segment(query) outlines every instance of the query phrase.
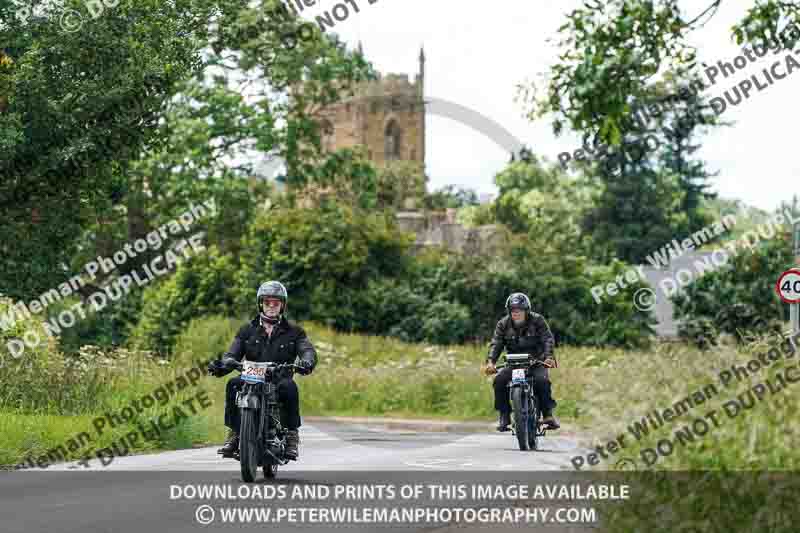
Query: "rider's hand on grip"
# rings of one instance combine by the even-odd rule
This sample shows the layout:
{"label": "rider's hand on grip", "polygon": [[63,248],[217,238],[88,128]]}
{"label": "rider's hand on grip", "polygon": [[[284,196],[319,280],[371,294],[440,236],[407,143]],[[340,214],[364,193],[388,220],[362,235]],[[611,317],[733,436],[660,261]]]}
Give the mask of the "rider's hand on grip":
{"label": "rider's hand on grip", "polygon": [[232,371],[232,369],[228,368],[223,361],[219,360],[215,360],[209,364],[207,369],[209,374],[218,377],[223,377]]}
{"label": "rider's hand on grip", "polygon": [[557,362],[554,358],[550,357],[547,357],[543,362],[544,366],[548,368],[557,368],[558,366]]}
{"label": "rider's hand on grip", "polygon": [[310,362],[301,360],[297,366],[299,367],[298,372],[302,375],[307,375],[311,374],[313,369],[311,364]]}
{"label": "rider's hand on grip", "polygon": [[481,366],[481,371],[484,375],[489,376],[490,376],[496,373],[496,369],[494,364],[491,361],[487,360]]}

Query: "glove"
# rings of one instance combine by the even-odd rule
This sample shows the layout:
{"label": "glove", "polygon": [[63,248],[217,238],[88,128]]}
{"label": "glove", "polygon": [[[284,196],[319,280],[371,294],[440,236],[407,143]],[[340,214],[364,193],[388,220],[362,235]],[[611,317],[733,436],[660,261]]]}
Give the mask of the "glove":
{"label": "glove", "polygon": [[481,366],[481,373],[487,376],[491,376],[497,372],[494,363],[491,362],[491,360],[486,360]]}
{"label": "glove", "polygon": [[215,360],[210,363],[207,368],[209,374],[218,377],[223,377],[232,371],[231,369],[227,368],[225,364],[220,360]]}
{"label": "glove", "polygon": [[301,360],[298,364],[299,367],[298,372],[302,375],[309,375],[312,373],[313,369],[312,365],[309,361]]}
{"label": "glove", "polygon": [[550,368],[557,368],[558,366],[557,362],[554,358],[550,357],[548,357],[544,359],[543,363],[545,367]]}

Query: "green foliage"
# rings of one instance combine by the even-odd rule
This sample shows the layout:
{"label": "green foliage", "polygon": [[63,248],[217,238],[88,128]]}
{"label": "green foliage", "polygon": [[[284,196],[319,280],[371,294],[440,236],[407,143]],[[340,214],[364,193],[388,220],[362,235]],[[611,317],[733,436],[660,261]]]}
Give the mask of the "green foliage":
{"label": "green foliage", "polygon": [[488,202],[480,205],[471,205],[460,208],[457,212],[456,219],[458,223],[463,225],[468,228],[471,228],[483,225],[491,225],[496,223],[495,212],[493,203]]}
{"label": "green foliage", "polygon": [[[21,297],[39,293],[62,281],[61,264],[68,263],[82,226],[125,184],[124,167],[147,144],[158,141],[155,132],[158,110],[176,81],[195,72],[207,25],[196,22],[207,17],[210,4],[199,0],[186,5],[147,0],[125,0],[65,38],[57,7],[51,6],[25,23],[20,21],[14,3],[4,2],[0,8],[0,37],[7,60],[0,74],[0,85],[7,103],[0,115],[0,208],[6,217],[0,227],[0,250],[6,258],[0,267],[0,280],[10,294]],[[86,9],[78,0],[65,3],[75,9]]]}
{"label": "green foliage", "polygon": [[[58,350],[57,340],[46,333],[41,318],[33,317],[20,317],[14,326],[0,331],[0,363],[3,375],[3,385],[0,389],[0,411],[11,410],[21,413],[73,414],[97,406],[97,392],[103,385],[104,378],[102,370],[93,365],[94,357],[87,352],[69,358]],[[39,339],[35,346],[27,346],[17,358],[9,351],[7,343],[12,340],[26,340],[33,343],[35,339]],[[1,297],[0,302],[0,315],[6,314],[14,303],[11,299]]]}
{"label": "green foliage", "polygon": [[317,187],[326,188],[333,192],[326,198],[328,202],[332,201],[339,202],[362,209],[374,209],[378,203],[378,180],[375,169],[365,156],[363,148],[350,149],[346,148],[327,154],[321,163],[309,177]]}
{"label": "green foliage", "polygon": [[364,287],[368,281],[401,273],[408,262],[407,251],[412,241],[410,237],[399,231],[391,217],[380,213],[367,213],[348,206],[329,203],[317,209],[296,209],[276,208],[255,218],[243,242],[242,267],[237,277],[238,303],[240,309],[254,309],[254,294],[260,284],[269,279],[278,279],[286,286],[290,294],[289,311],[292,316],[302,318],[317,316],[321,320],[337,324],[342,327],[351,322],[360,310],[348,304]]}
{"label": "green foliage", "polygon": [[176,339],[172,358],[174,362],[183,361],[187,363],[191,361],[215,357],[228,349],[236,334],[245,321],[251,318],[234,318],[230,316],[210,315],[192,319],[182,330]]}
{"label": "green foliage", "polygon": [[742,200],[735,199],[718,198],[705,199],[703,209],[709,212],[713,220],[720,220],[727,215],[731,215],[735,218],[736,224],[722,238],[723,241],[740,239],[745,233],[756,229],[767,221],[770,215],[767,211],[745,204]]}
{"label": "green foliage", "polygon": [[491,337],[497,320],[505,314],[504,305],[508,294],[517,291],[526,292],[531,298],[535,310],[546,317],[559,344],[638,346],[646,345],[652,332],[652,318],[632,306],[632,294],[643,285],[638,283],[627,288],[630,293],[596,303],[590,293],[592,286],[609,282],[624,271],[625,265],[619,263],[612,267],[591,267],[585,258],[570,255],[558,256],[539,252],[541,248],[526,238],[518,238],[506,256],[496,261],[445,254],[432,254],[418,258],[403,280],[392,280],[369,284],[358,302],[360,310],[365,318],[355,323],[354,330],[393,335],[410,342],[424,341],[444,344],[471,341],[486,342]]}
{"label": "green foliage", "polygon": [[592,236],[595,245],[591,253],[594,258],[603,261],[615,258],[634,264],[641,264],[647,255],[659,249],[678,235],[687,235],[688,225],[687,216],[680,211],[683,194],[674,175],[659,175],[651,168],[640,166],[636,168],[627,169],[617,178],[607,180],[605,187],[596,200],[596,204],[586,215],[582,224],[583,230]]}
{"label": "green foliage", "polygon": [[456,344],[473,335],[471,309],[463,304],[450,302],[442,299],[433,301],[427,308],[425,314],[421,317],[421,333],[423,338],[434,340],[439,344]]}
{"label": "green foliage", "polygon": [[441,210],[449,208],[459,208],[479,205],[477,193],[474,190],[453,185],[448,185],[425,196],[423,203],[423,208],[431,210]]}
{"label": "green foliage", "polygon": [[180,265],[172,276],[164,282],[149,287],[144,291],[141,318],[131,334],[132,345],[163,353],[171,353],[175,340],[193,318],[216,313],[238,315],[234,302],[234,292],[230,290],[235,281],[236,270],[232,256],[221,254],[217,248],[212,246],[205,252]]}
{"label": "green foliage", "polygon": [[[123,0],[65,39],[58,10],[52,6],[25,24],[19,22],[13,3],[0,3],[0,40],[4,48],[0,70],[0,176],[0,208],[7,217],[0,226],[0,251],[6,259],[0,267],[0,284],[16,297],[30,297],[62,281],[64,264],[81,251],[94,223],[104,223],[114,205],[124,203],[128,209],[129,240],[148,228],[146,222],[162,217],[170,219],[190,201],[221,197],[229,179],[250,176],[247,163],[230,169],[224,157],[236,158],[249,150],[286,157],[291,184],[302,185],[318,178],[320,151],[318,129],[311,117],[314,108],[340,100],[352,85],[373,74],[362,55],[349,51],[335,35],[325,35],[315,28],[313,38],[302,39],[292,48],[285,47],[281,37],[296,30],[302,20],[266,16],[262,3],[277,4],[275,0],[250,5],[240,0],[192,0],[182,3]],[[85,10],[78,0],[68,0],[67,5]],[[255,95],[246,86],[266,87]]]}
{"label": "green foliage", "polygon": [[520,291],[528,294],[535,309],[544,315],[559,343],[578,345],[605,345],[631,347],[641,347],[649,344],[655,322],[651,314],[638,310],[633,304],[633,296],[638,289],[646,286],[641,280],[629,285],[615,297],[603,299],[599,305],[591,295],[591,287],[607,284],[631,267],[621,262],[613,262],[608,266],[595,266],[584,256],[564,252],[558,253],[530,238],[519,238],[513,245],[507,261],[514,273],[513,291]]}
{"label": "green foliage", "polygon": [[410,199],[418,206],[424,203],[426,191],[427,176],[423,172],[418,163],[407,161],[389,161],[377,171],[377,182],[378,206],[384,208],[402,209],[406,200]]}
{"label": "green foliage", "polygon": [[[73,327],[63,328],[58,339],[59,349],[67,354],[74,355],[79,353],[81,347],[88,345],[94,345],[106,348],[118,347],[125,345],[133,329],[139,321],[143,305],[144,290],[134,288],[125,296],[116,300],[109,299],[107,305],[100,311],[87,313],[86,319],[78,319]],[[75,305],[70,299],[65,299],[61,305],[48,306],[48,313],[51,317],[56,315],[60,308]]]}
{"label": "green foliage", "polygon": [[556,244],[566,251],[585,250],[590,247],[590,240],[580,232],[580,222],[585,213],[592,206],[592,193],[597,187],[588,181],[569,177],[556,165],[544,166],[535,156],[531,156],[528,161],[520,161],[512,163],[504,170],[495,176],[495,182],[499,189],[499,196],[492,205],[495,219],[515,232],[533,235],[542,242]]}
{"label": "green foliage", "polygon": [[720,333],[728,333],[742,340],[753,334],[764,334],[771,330],[781,331],[784,321],[788,320],[789,306],[781,301],[773,289],[780,274],[789,268],[793,261],[791,231],[783,226],[774,238],[768,239],[752,250],[746,250],[736,255],[725,265],[713,272],[706,273],[673,298],[675,306],[674,317],[681,321],[678,334],[702,347],[716,344]]}

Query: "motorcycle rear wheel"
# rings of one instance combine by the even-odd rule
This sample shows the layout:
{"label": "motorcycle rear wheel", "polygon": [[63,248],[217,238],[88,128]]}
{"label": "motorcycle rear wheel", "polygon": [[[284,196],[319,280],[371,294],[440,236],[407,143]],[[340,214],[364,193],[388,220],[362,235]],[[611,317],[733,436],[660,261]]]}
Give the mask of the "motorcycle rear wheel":
{"label": "motorcycle rear wheel", "polygon": [[240,447],[240,461],[242,480],[247,483],[253,483],[257,475],[259,448],[256,441],[257,429],[257,412],[252,409],[242,409],[241,418]]}
{"label": "motorcycle rear wheel", "polygon": [[529,417],[528,406],[528,399],[522,386],[512,387],[511,400],[515,427],[515,431],[520,451],[529,451],[529,430],[528,421]]}

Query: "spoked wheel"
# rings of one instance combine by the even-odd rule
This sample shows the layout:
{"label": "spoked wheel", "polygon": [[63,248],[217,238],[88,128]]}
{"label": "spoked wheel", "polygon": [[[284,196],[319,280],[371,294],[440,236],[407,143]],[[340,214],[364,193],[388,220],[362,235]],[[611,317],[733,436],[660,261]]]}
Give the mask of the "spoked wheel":
{"label": "spoked wheel", "polygon": [[528,436],[529,448],[532,450],[538,450],[539,421],[540,414],[538,406],[535,400],[531,399],[530,401],[531,407],[528,428]]}
{"label": "spoked wheel", "polygon": [[256,440],[257,432],[257,426],[256,411],[249,409],[242,409],[241,421],[240,444],[240,459],[241,473],[243,481],[249,483],[255,481],[259,461],[258,460],[260,451]]}
{"label": "spoked wheel", "polygon": [[525,451],[529,450],[529,421],[528,400],[522,387],[513,387],[511,394],[511,400],[514,419],[515,431],[520,450]]}

